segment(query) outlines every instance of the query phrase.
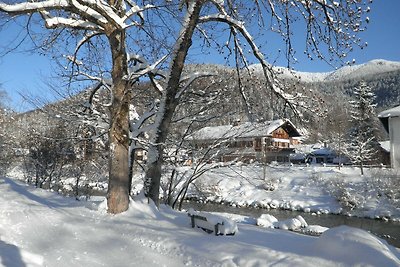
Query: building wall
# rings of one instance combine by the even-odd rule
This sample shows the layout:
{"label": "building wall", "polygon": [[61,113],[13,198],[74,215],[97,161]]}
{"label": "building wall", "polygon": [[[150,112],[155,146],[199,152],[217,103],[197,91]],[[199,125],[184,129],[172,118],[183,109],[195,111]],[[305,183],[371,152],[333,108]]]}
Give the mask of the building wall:
{"label": "building wall", "polygon": [[289,135],[285,130],[280,127],[281,128],[279,128],[272,132],[272,137],[275,138],[284,139],[288,139],[290,138]]}
{"label": "building wall", "polygon": [[391,162],[392,168],[395,168],[400,169],[400,117],[390,117],[389,120],[389,131],[391,147],[390,146],[391,152]]}
{"label": "building wall", "polygon": [[[292,147],[293,143],[298,143],[298,140],[291,138],[288,132],[286,132],[281,126],[279,128],[273,131],[270,135],[262,137],[261,136],[247,137],[238,137],[221,144],[219,155],[219,160],[225,162],[240,158],[241,161],[246,162],[256,161],[265,162],[277,161],[280,162],[289,162],[289,155],[294,152]],[[196,148],[208,148],[215,140],[210,139],[208,140],[194,140],[193,143]]]}

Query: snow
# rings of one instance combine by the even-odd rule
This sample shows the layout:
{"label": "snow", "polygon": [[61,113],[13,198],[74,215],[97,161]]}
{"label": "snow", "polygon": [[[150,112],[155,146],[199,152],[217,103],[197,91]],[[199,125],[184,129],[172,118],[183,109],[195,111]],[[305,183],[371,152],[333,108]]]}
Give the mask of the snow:
{"label": "snow", "polygon": [[262,214],[257,220],[257,225],[262,226],[268,228],[285,229],[283,230],[300,231],[302,227],[303,228],[309,227],[307,223],[302,216],[298,215],[296,218],[286,219],[288,220],[279,221],[273,216],[269,214]]}
{"label": "snow", "polygon": [[31,266],[29,267],[43,266],[43,257],[40,255],[35,254],[28,252],[24,250],[20,250],[17,246],[9,244],[0,240],[0,257],[2,265],[0,266]]}
{"label": "snow", "polygon": [[263,214],[258,218],[257,219],[257,225],[262,226],[268,228],[274,228],[274,223],[278,222],[278,220],[273,216],[269,214]]}
{"label": "snow", "polygon": [[386,151],[386,152],[390,152],[390,140],[386,141],[383,141],[379,142],[382,149]]}
{"label": "snow", "polygon": [[228,218],[223,217],[223,216],[212,214],[209,213],[196,211],[192,209],[189,209],[188,214],[190,216],[199,216],[207,219],[205,220],[207,221],[197,220],[195,221],[197,226],[214,231],[214,229],[215,225],[219,224],[220,226],[218,227],[219,233],[224,235],[231,234],[235,234],[238,230],[236,222]]}
{"label": "snow", "polygon": [[190,138],[197,140],[214,140],[230,138],[235,137],[239,137],[243,138],[248,137],[254,137],[256,136],[261,137],[271,135],[272,132],[280,127],[286,123],[288,123],[295,128],[295,126],[288,120],[277,119],[279,120],[268,121],[261,123],[254,123],[246,122],[242,124],[236,126],[232,125],[228,125],[212,126],[205,127],[194,133]]}
{"label": "snow", "polygon": [[216,236],[190,226],[190,219],[185,212],[178,212],[162,205],[159,210],[141,196],[131,201],[129,210],[122,214],[112,216],[103,212],[104,203],[97,200],[91,202],[79,201],[29,186],[8,178],[0,178],[0,266],[14,267],[19,266],[174,266],[335,266],[400,266],[400,250],[389,245],[384,241],[364,231],[348,227],[341,227],[328,229],[318,238],[276,229],[266,228],[242,222],[237,222],[238,232],[233,236]]}
{"label": "snow", "polygon": [[[351,208],[351,216],[374,218],[389,218],[394,221],[400,221],[400,211],[395,204],[390,204],[391,200],[385,196],[391,188],[387,184],[393,175],[388,169],[366,169],[364,176],[360,175],[359,168],[347,166],[340,169],[336,166],[324,166],[319,164],[311,165],[268,165],[265,170],[266,176],[264,181],[264,166],[256,164],[241,164],[213,169],[203,174],[201,178],[197,180],[196,187],[189,191],[189,197],[205,202],[222,203],[237,207],[257,207],[269,209],[282,209],[320,214],[340,214],[347,215]],[[352,206],[345,209],[344,204]],[[340,203],[338,199],[344,203]]]}
{"label": "snow", "polygon": [[[313,73],[307,72],[302,72],[296,71],[281,67],[273,67],[278,77],[285,79],[292,79],[294,78],[307,83],[328,81],[347,80],[369,75],[375,75],[381,73],[400,70],[400,62],[389,61],[380,59],[375,60],[362,64],[349,66],[345,66],[334,71],[330,72]],[[262,72],[262,68],[260,64],[250,65],[251,70],[261,73]]]}
{"label": "snow", "polygon": [[323,235],[317,240],[315,249],[316,253],[330,253],[335,256],[331,258],[333,259],[340,255],[341,261],[346,262],[346,264],[353,266],[394,266],[400,263],[398,256],[396,257],[392,250],[385,245],[381,240],[371,235],[365,235],[365,231],[344,226],[338,227],[325,231]]}
{"label": "snow", "polygon": [[302,229],[301,228],[301,232],[306,234],[313,235],[319,235],[323,233],[328,230],[329,230],[329,228],[317,225],[309,225]]}
{"label": "snow", "polygon": [[[47,27],[51,28],[56,27],[84,28],[90,30],[97,30],[102,31],[104,30],[103,26],[110,23],[122,29],[139,24],[133,21],[130,25],[125,23],[128,19],[137,14],[142,17],[141,12],[156,7],[152,5],[147,5],[140,7],[132,2],[129,3],[131,7],[123,16],[118,15],[115,9],[104,1],[91,0],[79,1],[49,0],[32,3],[21,3],[7,4],[0,1],[0,10],[11,13],[25,13],[38,12],[39,9],[45,19]],[[64,9],[70,12],[73,16],[65,17],[52,17],[49,11],[60,9]],[[76,19],[78,15],[87,19]]]}
{"label": "snow", "polygon": [[380,118],[384,118],[400,116],[400,106],[398,106],[393,108],[392,108],[384,111],[378,114],[379,119]]}
{"label": "snow", "polygon": [[363,64],[348,66],[343,67],[333,72],[325,78],[328,80],[348,79],[352,79],[363,76],[371,75],[375,75],[381,73],[400,70],[400,62],[395,62],[378,59],[376,59]]}
{"label": "snow", "polygon": [[291,230],[293,231],[298,230],[300,229],[302,225],[300,221],[298,219],[294,218],[290,219],[288,219],[277,223],[276,225],[275,223],[275,228],[287,230]]}

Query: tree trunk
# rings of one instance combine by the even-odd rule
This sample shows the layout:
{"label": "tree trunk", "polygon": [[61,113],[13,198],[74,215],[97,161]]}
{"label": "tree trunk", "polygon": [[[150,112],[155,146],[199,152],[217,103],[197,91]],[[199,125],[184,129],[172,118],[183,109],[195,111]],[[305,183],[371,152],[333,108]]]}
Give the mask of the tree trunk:
{"label": "tree trunk", "polygon": [[174,187],[173,182],[174,184],[174,178],[176,173],[176,169],[174,168],[171,174],[168,188],[168,192],[166,204],[170,206],[172,206],[173,200],[173,195]]}
{"label": "tree trunk", "polygon": [[170,73],[162,104],[156,120],[158,122],[156,135],[150,153],[153,154],[148,164],[148,169],[146,173],[146,179],[148,188],[146,190],[146,196],[153,200],[156,205],[159,206],[159,195],[161,175],[161,171],[163,156],[163,145],[167,137],[170,125],[175,109],[179,102],[180,101],[176,97],[178,91],[183,68],[186,57],[192,41],[191,41],[195,27],[196,27],[203,1],[188,1],[188,9],[182,26],[182,30],[179,35],[178,39],[173,49],[173,55],[170,67]]}
{"label": "tree trunk", "polygon": [[135,149],[133,149],[131,148],[136,146],[136,142],[131,140],[130,146],[129,167],[129,187],[128,192],[131,193],[132,187],[132,183],[134,171],[135,157]]}
{"label": "tree trunk", "polygon": [[109,183],[107,196],[108,206],[108,212],[114,214],[120,213],[127,210],[129,205],[129,190],[130,186],[129,171],[129,103],[131,99],[131,94],[129,90],[127,81],[122,78],[127,75],[127,59],[125,43],[125,34],[124,30],[115,30],[108,35],[108,38],[111,49],[113,65],[112,67],[113,95],[112,105],[110,109],[111,119],[111,123],[109,133]]}

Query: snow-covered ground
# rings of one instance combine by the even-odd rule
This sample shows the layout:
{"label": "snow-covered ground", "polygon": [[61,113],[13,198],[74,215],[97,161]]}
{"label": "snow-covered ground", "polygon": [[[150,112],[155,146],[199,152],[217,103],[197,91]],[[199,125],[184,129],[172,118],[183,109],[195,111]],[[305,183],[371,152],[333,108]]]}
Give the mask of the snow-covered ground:
{"label": "snow-covered ground", "polygon": [[[205,232],[197,228],[191,228],[190,219],[185,212],[177,212],[163,206],[158,210],[141,197],[132,201],[129,210],[125,213],[113,216],[106,214],[104,210],[105,203],[80,201],[32,187],[9,178],[0,178],[0,265],[9,267],[26,266],[248,266],[400,266],[400,250],[389,245],[384,241],[362,230],[343,226],[327,230],[319,237],[306,236],[283,230],[268,228],[247,224],[248,218],[237,216],[231,216],[237,223],[238,230],[234,236],[216,236]],[[264,220],[270,217],[262,216]]]}
{"label": "snow-covered ground", "polygon": [[[389,169],[377,168],[366,170],[365,175],[361,176],[358,168],[345,166],[339,170],[337,166],[325,167],[321,165],[308,166],[270,165],[265,168],[265,178],[263,166],[255,164],[249,165],[238,165],[213,169],[207,172],[195,181],[196,187],[191,188],[200,189],[200,193],[196,190],[191,191],[189,196],[204,201],[229,204],[233,206],[244,206],[293,210],[322,214],[342,214],[348,216],[366,217],[375,219],[379,218],[387,220],[400,221],[400,184],[399,175]],[[179,171],[184,172],[184,167]]]}

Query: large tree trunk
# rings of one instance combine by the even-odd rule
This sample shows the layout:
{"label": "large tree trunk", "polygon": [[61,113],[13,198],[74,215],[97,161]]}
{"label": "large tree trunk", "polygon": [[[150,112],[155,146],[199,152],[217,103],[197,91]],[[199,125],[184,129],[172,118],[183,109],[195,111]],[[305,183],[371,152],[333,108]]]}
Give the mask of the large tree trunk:
{"label": "large tree trunk", "polygon": [[159,203],[159,193],[161,176],[162,170],[161,171],[163,156],[163,145],[167,137],[174,112],[180,100],[176,96],[179,89],[179,85],[186,57],[191,44],[191,41],[195,27],[196,27],[203,1],[188,1],[188,9],[182,26],[182,30],[174,47],[172,61],[170,67],[170,73],[166,88],[166,92],[163,98],[159,113],[157,115],[157,129],[156,136],[150,151],[150,159],[148,163],[148,169],[146,173],[146,196],[153,200],[158,207]]}
{"label": "large tree trunk", "polygon": [[111,49],[113,64],[112,70],[113,90],[113,94],[112,105],[110,109],[111,119],[111,123],[109,133],[109,183],[107,196],[108,206],[108,212],[115,214],[120,213],[127,210],[129,205],[129,190],[130,186],[129,171],[129,112],[130,92],[127,81],[122,78],[127,75],[127,60],[125,44],[125,32],[122,30],[119,31],[115,30],[108,36]]}

